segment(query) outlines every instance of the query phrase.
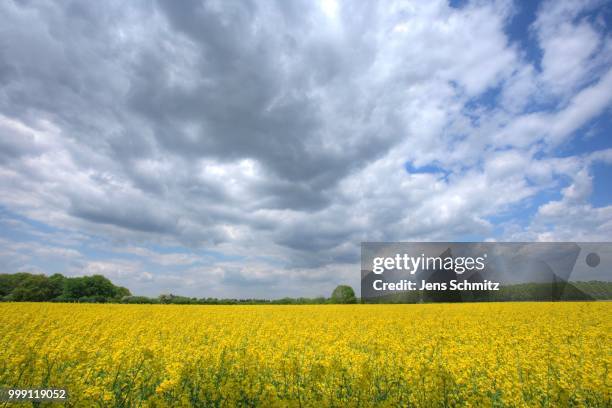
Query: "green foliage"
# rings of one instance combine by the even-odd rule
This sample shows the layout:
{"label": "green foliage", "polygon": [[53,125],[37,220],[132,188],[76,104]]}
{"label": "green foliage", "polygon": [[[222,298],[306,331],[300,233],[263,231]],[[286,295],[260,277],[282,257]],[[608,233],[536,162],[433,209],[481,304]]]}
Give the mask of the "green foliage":
{"label": "green foliage", "polygon": [[[274,304],[318,304],[335,303],[339,304],[354,303],[358,301],[352,288],[346,285],[337,286],[329,299],[323,297],[311,298],[293,298],[287,297],[273,300],[265,299],[229,299],[184,297],[171,294],[163,294],[156,298],[141,296],[132,296],[127,288],[116,286],[104,276],[98,275],[71,278],[58,274],[49,276],[21,272],[13,274],[0,274],[0,301],[37,301],[102,303],[111,302],[131,304],[199,304],[203,305]],[[482,291],[477,293],[463,292],[460,299],[465,302],[490,301],[545,301],[558,300],[569,301],[592,300],[612,300],[612,282],[589,281],[580,282],[526,283],[502,286],[499,291]],[[373,302],[386,303],[418,303],[431,301],[427,294],[420,291],[407,291],[382,297]]]}
{"label": "green foliage", "polygon": [[40,274],[21,273],[12,274],[0,274],[0,299],[10,301],[71,301],[99,303],[118,300],[131,294],[128,289],[113,285],[111,281],[100,275],[70,278],[59,274],[48,276]]}
{"label": "green foliage", "polygon": [[612,299],[612,282],[592,281],[587,282],[564,282],[542,283],[525,283],[505,286],[501,287],[499,291],[489,293],[489,298],[486,300],[499,301],[554,301],[558,300],[569,301],[592,300],[608,300]]}
{"label": "green foliage", "polygon": [[182,296],[178,296],[171,294],[163,294],[158,297],[158,299],[159,303],[166,304],[192,304],[197,302],[197,298],[190,298]]}
{"label": "green foliage", "polygon": [[158,299],[146,297],[144,296],[133,296],[129,295],[127,296],[123,296],[120,301],[121,303],[132,304],[154,304],[159,303]]}
{"label": "green foliage", "polygon": [[0,274],[0,296],[4,297],[10,295],[16,288],[20,286],[22,282],[32,276],[32,274],[23,272],[12,274]]}
{"label": "green foliage", "polygon": [[589,281],[585,282],[572,282],[571,284],[577,289],[589,295],[593,298],[599,300],[612,300],[612,282],[596,281]]}
{"label": "green foliage", "polygon": [[115,287],[116,291],[115,297],[120,298],[127,297],[131,296],[131,292],[127,288],[123,287]]}
{"label": "green foliage", "polygon": [[76,299],[96,297],[113,298],[119,298],[126,295],[121,293],[118,287],[114,286],[111,281],[101,275],[94,275],[92,276],[88,276],[66,279],[64,287],[64,296],[67,298]]}
{"label": "green foliage", "polygon": [[48,301],[61,294],[61,288],[56,288],[50,280],[45,275],[32,275],[19,282],[19,285],[12,290],[9,296],[16,301]]}
{"label": "green foliage", "polygon": [[331,302],[334,303],[345,304],[349,304],[356,303],[357,301],[354,291],[350,286],[346,285],[338,285],[332,293],[331,298]]}

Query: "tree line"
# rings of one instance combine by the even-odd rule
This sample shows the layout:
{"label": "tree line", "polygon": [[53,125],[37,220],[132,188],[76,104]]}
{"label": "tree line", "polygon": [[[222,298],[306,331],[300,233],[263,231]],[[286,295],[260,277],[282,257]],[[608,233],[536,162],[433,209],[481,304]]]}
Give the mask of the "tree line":
{"label": "tree line", "polygon": [[345,303],[356,303],[357,299],[351,286],[340,285],[336,288],[329,298],[323,297],[309,298],[305,297],[293,298],[288,297],[272,300],[264,299],[200,298],[180,296],[172,294],[163,294],[156,297],[135,296],[126,288],[114,285],[110,280],[101,275],[77,277],[67,277],[60,274],[55,274],[50,276],[21,272],[13,274],[0,274],[0,301],[61,302],[106,303],[151,304],[310,304]]}
{"label": "tree line", "polygon": [[[338,285],[329,298],[322,296],[313,298],[303,297],[295,298],[287,297],[273,300],[267,299],[200,298],[180,296],[172,294],[163,294],[156,297],[133,296],[127,288],[115,285],[108,279],[101,275],[77,277],[67,277],[60,274],[48,275],[21,272],[13,274],[0,274],[0,301],[29,301],[108,303],[147,304],[211,304],[215,305],[240,304],[341,304],[359,303],[353,289],[346,285]],[[462,292],[459,301],[548,301],[563,300],[567,301],[590,300],[612,300],[612,282],[596,281],[580,282],[525,283],[502,286],[499,291]],[[438,293],[423,291],[411,291],[379,298],[379,303],[425,303],[441,301],[449,301],[447,297],[437,298]]]}

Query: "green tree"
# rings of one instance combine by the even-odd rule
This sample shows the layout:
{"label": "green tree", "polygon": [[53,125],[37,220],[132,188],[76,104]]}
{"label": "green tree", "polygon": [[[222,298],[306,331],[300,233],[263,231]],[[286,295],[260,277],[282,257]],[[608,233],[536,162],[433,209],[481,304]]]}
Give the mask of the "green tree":
{"label": "green tree", "polygon": [[10,296],[11,300],[20,301],[47,301],[53,299],[56,295],[52,282],[50,282],[49,278],[44,275],[31,275],[31,276],[22,281],[12,292]]}
{"label": "green tree", "polygon": [[127,288],[123,287],[115,287],[116,294],[115,295],[116,298],[122,298],[127,296],[131,296],[131,292]]}
{"label": "green tree", "polygon": [[62,296],[63,298],[76,300],[82,297],[87,296],[87,291],[86,284],[85,280],[81,277],[74,278],[68,278],[65,283],[64,288],[64,292]]}
{"label": "green tree", "polygon": [[22,282],[35,275],[25,272],[19,272],[14,274],[0,274],[0,297],[6,296],[11,294],[16,288],[20,286]]}
{"label": "green tree", "polygon": [[101,275],[94,275],[92,276],[88,276],[73,278],[68,278],[65,280],[63,298],[76,300],[80,299],[103,298],[110,300],[110,299],[119,298],[130,295],[129,290],[113,285],[111,281]]}
{"label": "green tree", "polygon": [[357,300],[354,291],[351,286],[345,285],[338,285],[332,293],[331,298],[331,302],[334,303],[345,304],[349,304],[356,303]]}
{"label": "green tree", "polygon": [[64,287],[66,279],[63,275],[57,273],[52,275],[48,278],[49,284],[51,288],[52,294],[52,299],[61,296],[64,290]]}

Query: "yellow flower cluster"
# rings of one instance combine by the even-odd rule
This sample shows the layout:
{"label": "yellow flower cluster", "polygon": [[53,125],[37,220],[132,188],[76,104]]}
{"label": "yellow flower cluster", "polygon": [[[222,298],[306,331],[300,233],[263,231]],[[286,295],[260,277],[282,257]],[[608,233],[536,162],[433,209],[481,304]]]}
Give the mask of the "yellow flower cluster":
{"label": "yellow flower cluster", "polygon": [[469,406],[530,406],[611,406],[612,364],[612,302],[582,303],[501,303],[401,305],[217,306],[65,304],[0,304],[0,388],[67,388],[69,397],[67,406],[149,406],[153,407],[224,406],[415,406],[420,407]]}

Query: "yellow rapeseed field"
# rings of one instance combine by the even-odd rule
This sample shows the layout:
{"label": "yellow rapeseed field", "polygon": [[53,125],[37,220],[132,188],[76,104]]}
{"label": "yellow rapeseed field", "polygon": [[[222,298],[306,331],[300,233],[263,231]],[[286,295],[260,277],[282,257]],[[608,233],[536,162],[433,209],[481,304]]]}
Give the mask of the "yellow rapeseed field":
{"label": "yellow rapeseed field", "polygon": [[396,305],[216,306],[0,303],[0,387],[19,388],[66,387],[69,394],[68,406],[326,406],[416,406],[421,407],[454,406],[596,406],[611,407],[612,361],[612,303],[507,303]]}

